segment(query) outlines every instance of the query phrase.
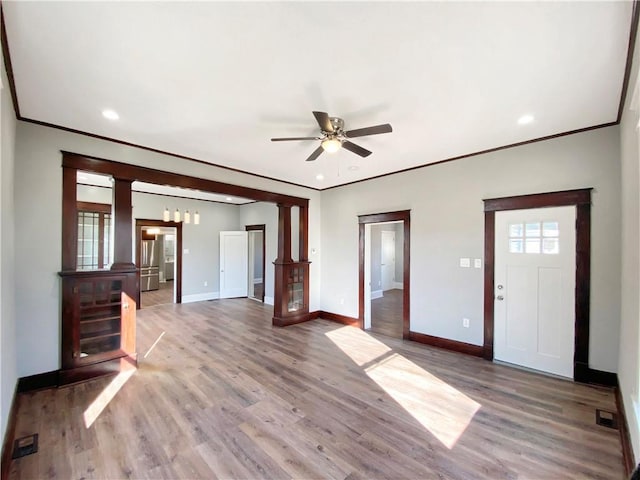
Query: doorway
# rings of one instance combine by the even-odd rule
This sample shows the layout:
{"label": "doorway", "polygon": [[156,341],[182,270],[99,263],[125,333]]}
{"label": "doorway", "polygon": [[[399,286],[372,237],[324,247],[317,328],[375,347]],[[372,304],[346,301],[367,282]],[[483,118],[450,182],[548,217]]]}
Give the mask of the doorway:
{"label": "doorway", "polygon": [[138,308],[144,308],[159,305],[175,303],[181,303],[182,295],[182,222],[167,222],[149,219],[136,219],[136,244],[135,255],[138,272],[138,297],[137,302]]}
{"label": "doorway", "polygon": [[[370,295],[365,295],[365,309],[368,313],[365,317],[365,328],[373,332],[396,338],[402,338],[403,328],[403,264],[402,260],[403,252],[403,222],[387,222],[383,223],[366,224],[365,229],[371,232],[365,236],[365,278],[370,279],[365,284],[365,289],[370,288]],[[370,302],[367,309],[366,300]]]}
{"label": "doorway", "polygon": [[410,211],[403,211],[359,216],[359,320],[361,328],[400,338],[408,339],[410,330],[410,277],[409,273],[410,231]]}
{"label": "doorway", "polygon": [[[599,373],[589,367],[589,345],[590,261],[590,222],[591,188],[575,190],[490,199],[484,200],[485,222],[484,318],[484,334],[483,357],[488,360],[494,360],[494,349],[496,321],[496,303],[500,301],[501,291],[498,287],[503,284],[497,282],[496,261],[496,213],[504,211],[570,206],[575,208],[575,255],[573,272],[575,280],[572,299],[572,306],[574,313],[574,324],[572,370],[572,377],[575,381],[586,382],[592,381]],[[526,234],[523,238],[526,250]]]}
{"label": "doorway", "polygon": [[264,223],[260,225],[248,225],[244,228],[248,233],[248,242],[249,254],[248,297],[264,303],[266,278],[265,275],[265,241],[266,227]]}

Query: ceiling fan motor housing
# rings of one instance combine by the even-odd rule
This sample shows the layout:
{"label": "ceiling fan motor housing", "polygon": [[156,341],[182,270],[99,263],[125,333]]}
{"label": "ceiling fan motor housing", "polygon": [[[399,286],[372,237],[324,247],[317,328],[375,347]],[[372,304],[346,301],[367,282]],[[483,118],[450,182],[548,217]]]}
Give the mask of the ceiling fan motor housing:
{"label": "ceiling fan motor housing", "polygon": [[[344,120],[338,117],[329,117],[332,126],[334,131],[333,133],[336,134],[341,134],[344,128]],[[325,132],[328,133],[332,133],[330,132]]]}

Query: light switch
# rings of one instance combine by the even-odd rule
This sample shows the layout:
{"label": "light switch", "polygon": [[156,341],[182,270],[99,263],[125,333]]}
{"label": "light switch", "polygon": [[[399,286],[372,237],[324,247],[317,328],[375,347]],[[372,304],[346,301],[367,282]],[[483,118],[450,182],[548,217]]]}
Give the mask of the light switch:
{"label": "light switch", "polygon": [[478,269],[482,267],[482,260],[478,258],[476,259],[474,259],[474,268],[476,268]]}
{"label": "light switch", "polygon": [[184,254],[188,254],[190,253],[188,248],[185,248],[183,251]]}
{"label": "light switch", "polygon": [[460,258],[460,267],[467,268],[471,267],[470,266],[470,258]]}

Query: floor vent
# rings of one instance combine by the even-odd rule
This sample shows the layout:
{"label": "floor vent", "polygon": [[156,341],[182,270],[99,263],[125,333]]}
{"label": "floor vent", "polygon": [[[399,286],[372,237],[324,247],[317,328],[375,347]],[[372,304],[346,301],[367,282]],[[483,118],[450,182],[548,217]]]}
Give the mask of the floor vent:
{"label": "floor vent", "polygon": [[596,424],[609,428],[618,429],[618,418],[616,413],[611,412],[599,409],[596,409]]}
{"label": "floor vent", "polygon": [[30,435],[19,438],[14,441],[14,447],[12,457],[14,459],[20,458],[38,452],[38,433]]}

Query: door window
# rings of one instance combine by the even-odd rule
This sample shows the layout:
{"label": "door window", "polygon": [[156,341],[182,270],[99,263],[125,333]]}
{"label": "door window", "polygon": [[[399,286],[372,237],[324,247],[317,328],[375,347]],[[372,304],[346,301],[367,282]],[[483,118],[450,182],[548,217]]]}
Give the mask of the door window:
{"label": "door window", "polygon": [[508,229],[509,237],[508,241],[509,253],[546,254],[559,254],[559,226],[558,221],[545,221],[543,222],[528,222],[510,223]]}

